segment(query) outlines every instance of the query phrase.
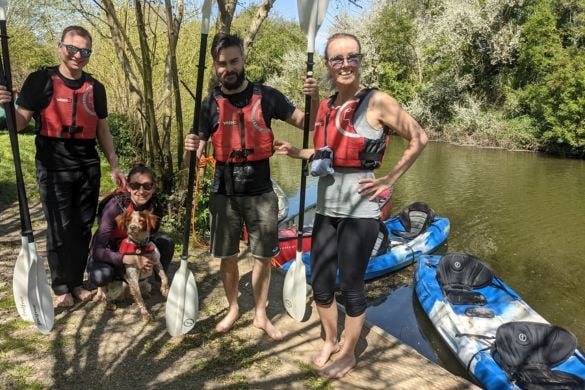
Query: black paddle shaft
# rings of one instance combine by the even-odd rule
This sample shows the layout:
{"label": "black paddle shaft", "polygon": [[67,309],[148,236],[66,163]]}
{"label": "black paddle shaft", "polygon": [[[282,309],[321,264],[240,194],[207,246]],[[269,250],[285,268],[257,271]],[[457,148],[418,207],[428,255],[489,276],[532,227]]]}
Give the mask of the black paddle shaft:
{"label": "black paddle shaft", "polygon": [[[196,151],[190,153],[189,168],[188,183],[186,201],[186,212],[183,233],[183,248],[181,258],[186,260],[188,256],[189,237],[191,222],[191,216],[193,208],[193,197],[194,185],[196,177]],[[190,133],[197,133],[199,129],[202,94],[205,66],[205,62],[208,34],[203,34],[202,32],[201,36],[197,78],[195,99],[193,127]]]}
{"label": "black paddle shaft", "polygon": [[[14,97],[11,102],[4,104],[4,108],[6,116],[6,122],[9,134],[16,174],[16,179],[19,208],[21,223],[21,230],[22,236],[27,236],[29,244],[34,242],[30,215],[22,171],[19,149],[17,130],[17,125],[15,108],[13,103]],[[0,83],[6,86],[7,90],[12,92],[12,84],[7,31],[5,20],[0,20],[0,37],[2,49],[2,58],[0,61]]]}
{"label": "black paddle shaft", "polygon": [[[297,251],[302,253],[302,244],[304,228],[304,220],[305,202],[307,173],[308,169],[308,160],[301,159],[301,186],[299,204],[299,221],[297,229]],[[312,99],[310,95],[305,95],[305,102],[303,138],[303,149],[308,149],[309,128],[310,124],[311,104]],[[313,77],[313,67],[314,63],[313,58],[314,53],[308,51],[307,56],[307,67],[306,78]]]}

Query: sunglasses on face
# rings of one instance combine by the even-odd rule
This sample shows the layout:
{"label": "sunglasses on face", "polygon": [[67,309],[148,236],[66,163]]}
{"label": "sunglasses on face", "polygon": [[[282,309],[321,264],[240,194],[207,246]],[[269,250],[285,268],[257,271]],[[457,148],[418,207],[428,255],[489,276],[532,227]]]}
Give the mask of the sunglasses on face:
{"label": "sunglasses on face", "polygon": [[354,53],[350,54],[346,57],[339,55],[329,58],[328,61],[332,68],[335,70],[342,68],[346,59],[349,66],[357,66],[362,58],[362,53]]}
{"label": "sunglasses on face", "polygon": [[78,52],[80,52],[81,57],[85,58],[89,58],[90,57],[92,53],[92,49],[84,48],[79,48],[73,45],[67,44],[63,42],[61,42],[61,46],[65,47],[69,55],[73,56]]}
{"label": "sunglasses on face", "polygon": [[135,182],[131,182],[127,185],[133,190],[138,190],[142,187],[144,190],[149,191],[153,189],[154,185],[154,184],[150,182],[142,183]]}

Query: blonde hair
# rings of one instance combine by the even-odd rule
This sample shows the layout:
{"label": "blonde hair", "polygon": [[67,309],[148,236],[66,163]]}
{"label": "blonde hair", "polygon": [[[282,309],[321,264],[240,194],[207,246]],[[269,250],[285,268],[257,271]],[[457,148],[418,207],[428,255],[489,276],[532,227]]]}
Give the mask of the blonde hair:
{"label": "blonde hair", "polygon": [[361,52],[361,44],[359,40],[355,35],[348,33],[335,33],[328,38],[326,43],[324,55],[325,60],[329,59],[327,52],[330,43],[335,40],[344,38],[353,39],[358,45],[358,49],[360,54]]}

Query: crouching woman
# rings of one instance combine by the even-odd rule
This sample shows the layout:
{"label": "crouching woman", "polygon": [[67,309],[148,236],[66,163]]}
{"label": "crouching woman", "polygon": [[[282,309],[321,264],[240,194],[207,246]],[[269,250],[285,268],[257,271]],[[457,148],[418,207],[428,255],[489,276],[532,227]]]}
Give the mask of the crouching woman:
{"label": "crouching woman", "polygon": [[87,269],[88,277],[91,284],[97,287],[102,287],[115,280],[123,280],[125,272],[125,265],[133,265],[138,268],[148,270],[153,268],[154,264],[148,253],[120,253],[120,244],[128,236],[122,229],[118,228],[115,220],[117,216],[128,210],[140,211],[149,210],[159,218],[151,234],[150,240],[155,244],[160,254],[160,261],[166,273],[174,252],[174,242],[170,236],[158,231],[163,213],[163,206],[156,196],[155,176],[153,171],[148,167],[142,164],[137,164],[128,173],[126,191],[115,192],[99,204],[98,211],[98,229],[92,241]]}

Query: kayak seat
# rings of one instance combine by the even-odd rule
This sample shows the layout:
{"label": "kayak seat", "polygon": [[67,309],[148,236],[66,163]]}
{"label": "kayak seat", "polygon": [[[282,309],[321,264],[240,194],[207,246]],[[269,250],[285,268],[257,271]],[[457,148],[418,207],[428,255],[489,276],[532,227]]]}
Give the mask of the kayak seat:
{"label": "kayak seat", "polygon": [[479,306],[487,304],[487,300],[483,294],[474,290],[490,285],[494,277],[493,271],[484,263],[476,257],[465,253],[448,253],[441,258],[438,265],[437,274],[437,279],[445,297],[453,304],[460,305],[474,305]]}
{"label": "kayak seat", "polygon": [[379,230],[377,238],[374,247],[370,256],[370,258],[373,258],[389,252],[391,248],[391,242],[389,236],[388,229],[383,221],[379,220]]}
{"label": "kayak seat", "polygon": [[575,353],[577,346],[577,339],[572,333],[560,327],[543,323],[518,321],[506,323],[498,327],[495,340],[490,351],[494,359],[504,370],[512,382],[516,383],[521,389],[585,389],[585,380],[569,373],[553,369],[551,368],[563,362]]}
{"label": "kayak seat", "polygon": [[407,239],[412,239],[421,234],[424,233],[431,224],[435,218],[435,212],[429,205],[423,202],[416,202],[402,209],[398,216],[400,221],[404,227],[406,231],[395,230],[394,228],[391,232],[395,235]]}

